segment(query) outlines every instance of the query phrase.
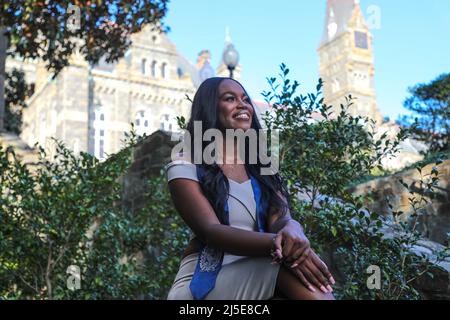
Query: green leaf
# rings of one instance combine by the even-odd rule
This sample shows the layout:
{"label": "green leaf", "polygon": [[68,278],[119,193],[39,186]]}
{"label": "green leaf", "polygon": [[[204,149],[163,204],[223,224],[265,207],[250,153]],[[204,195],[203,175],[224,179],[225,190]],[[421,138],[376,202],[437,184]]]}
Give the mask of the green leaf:
{"label": "green leaf", "polygon": [[335,227],[333,225],[331,228],[331,229],[332,234],[335,238],[337,234],[337,231]]}

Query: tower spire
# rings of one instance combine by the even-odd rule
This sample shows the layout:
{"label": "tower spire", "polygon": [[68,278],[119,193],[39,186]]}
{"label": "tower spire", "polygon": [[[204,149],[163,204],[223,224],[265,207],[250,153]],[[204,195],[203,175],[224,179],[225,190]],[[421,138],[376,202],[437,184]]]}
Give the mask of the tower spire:
{"label": "tower spire", "polygon": [[320,45],[321,46],[327,43],[347,30],[347,25],[351,18],[355,8],[360,5],[358,0],[327,0],[326,16],[323,36]]}

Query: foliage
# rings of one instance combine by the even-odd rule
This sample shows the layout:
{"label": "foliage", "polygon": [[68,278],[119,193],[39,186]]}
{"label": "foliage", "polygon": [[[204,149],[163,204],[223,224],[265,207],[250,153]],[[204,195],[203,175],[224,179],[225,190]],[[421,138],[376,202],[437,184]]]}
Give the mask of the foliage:
{"label": "foliage", "polygon": [[6,77],[5,94],[5,129],[10,132],[13,132],[20,135],[22,124],[22,113],[23,109],[27,107],[26,98],[32,95],[32,90],[31,86],[26,83],[25,80],[23,71],[18,70],[14,68],[11,72],[8,73]]}
{"label": "foliage", "polygon": [[165,28],[161,21],[167,12],[167,0],[126,1],[126,2],[114,0],[76,1],[29,1],[13,0],[3,4],[0,26],[6,27],[6,34],[9,41],[8,53],[25,58],[39,58],[46,62],[47,68],[57,73],[64,67],[68,65],[71,54],[77,49],[91,64],[97,63],[102,56],[109,62],[115,61],[123,55],[130,43],[130,34],[140,31],[145,24],[154,24],[160,31]]}
{"label": "foliage", "polygon": [[[68,64],[73,53],[79,53],[92,65],[97,64],[102,58],[107,62],[114,62],[123,56],[131,43],[130,35],[139,31],[147,24],[151,25],[153,30],[164,31],[169,30],[162,21],[167,12],[167,0],[123,1],[113,0],[105,1],[101,0],[87,1],[82,0],[44,1],[34,1],[12,0],[2,3],[2,13],[0,17],[0,32],[5,32],[7,45],[6,52],[0,52],[0,63],[5,61],[6,55],[42,61],[55,77]],[[6,129],[16,132],[20,129],[22,105],[14,104],[19,108],[13,109],[5,103],[5,125],[0,118],[0,130]],[[13,79],[14,75],[8,79],[10,83]],[[0,100],[0,108],[4,107]]]}
{"label": "foliage", "polygon": [[[173,278],[173,272],[179,261],[180,246],[186,243],[187,233],[181,231],[180,219],[172,207],[163,177],[157,177],[149,181],[147,196],[149,200],[149,206],[135,212],[124,210],[121,204],[122,190],[121,176],[126,172],[131,160],[131,146],[137,142],[135,135],[129,135],[128,147],[105,162],[101,163],[86,152],[75,157],[61,142],[55,141],[57,149],[54,159],[46,159],[46,152],[40,146],[40,160],[34,168],[27,167],[18,160],[12,149],[0,150],[0,255],[0,297],[11,299],[104,299],[119,298],[124,299],[144,297],[162,298]],[[81,272],[81,289],[72,291],[68,289],[67,282],[69,278],[68,267],[73,265],[78,266]],[[148,259],[154,259],[149,267]],[[155,249],[158,255],[154,260]],[[167,267],[161,269],[161,263]]]}
{"label": "foliage", "polygon": [[409,89],[410,97],[405,100],[404,107],[413,112],[414,116],[404,116],[400,119],[400,123],[407,126],[411,126],[412,130],[412,137],[418,140],[425,142],[429,148],[427,152],[436,152],[445,150],[449,150],[450,124],[450,73],[439,76],[428,84],[419,84]]}
{"label": "foliage", "polygon": [[[302,222],[313,247],[329,259],[337,273],[339,281],[338,288],[335,293],[338,298],[353,299],[419,299],[419,294],[412,284],[421,275],[430,271],[430,265],[425,257],[419,257],[410,251],[420,237],[416,229],[417,223],[398,222],[399,218],[403,213],[393,211],[386,213],[387,218],[368,211],[364,206],[366,198],[352,195],[345,188],[350,182],[379,168],[381,159],[386,156],[395,156],[400,141],[406,138],[407,130],[400,131],[396,139],[388,140],[384,134],[378,140],[374,139],[375,131],[372,120],[362,117],[353,117],[346,112],[352,101],[351,97],[347,99],[347,105],[341,105],[341,111],[337,115],[330,112],[331,107],[324,104],[321,97],[322,81],[319,80],[316,94],[296,95],[297,82],[288,80],[289,69],[282,63],[280,76],[281,86],[275,77],[268,79],[271,91],[263,93],[267,101],[272,104],[272,112],[267,113],[263,118],[269,130],[280,130],[280,172],[287,181],[292,195],[302,192],[308,196],[309,201],[301,201],[293,196],[293,216]],[[410,197],[414,220],[421,212],[420,206],[433,191],[438,179],[436,170],[422,197]],[[372,265],[379,266],[382,274],[381,290],[368,289],[366,269]],[[389,238],[384,235],[389,229],[395,225],[396,237]],[[448,255],[448,250],[437,253],[441,260]]]}

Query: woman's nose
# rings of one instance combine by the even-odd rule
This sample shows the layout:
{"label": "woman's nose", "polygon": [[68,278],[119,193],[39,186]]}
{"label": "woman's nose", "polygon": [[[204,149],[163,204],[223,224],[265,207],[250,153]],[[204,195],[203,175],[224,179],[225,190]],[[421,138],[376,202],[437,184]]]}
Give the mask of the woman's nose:
{"label": "woman's nose", "polygon": [[247,104],[245,100],[239,99],[238,102],[238,106],[245,107],[245,109]]}

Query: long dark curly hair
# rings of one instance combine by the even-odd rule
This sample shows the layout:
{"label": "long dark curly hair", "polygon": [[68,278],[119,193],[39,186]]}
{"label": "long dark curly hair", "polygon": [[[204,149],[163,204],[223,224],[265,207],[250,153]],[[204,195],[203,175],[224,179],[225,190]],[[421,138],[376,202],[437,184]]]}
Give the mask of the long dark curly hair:
{"label": "long dark curly hair", "polygon": [[[232,78],[220,77],[214,77],[206,80],[200,85],[193,99],[192,104],[191,114],[186,128],[192,138],[191,141],[191,150],[194,150],[194,121],[202,121],[202,138],[205,131],[212,128],[218,129],[224,132],[224,129],[219,120],[219,86],[221,82],[228,79],[234,81],[240,85],[251,101],[250,97],[240,83]],[[261,163],[258,155],[256,164],[250,164],[249,159],[249,141],[245,138],[245,168],[248,175],[257,179],[261,187],[261,195],[263,199],[267,201],[266,222],[270,215],[281,210],[283,216],[291,209],[290,198],[285,183],[278,173],[271,175],[260,175],[261,168],[266,166]],[[221,223],[226,224],[224,209],[224,205],[227,200],[227,196],[229,191],[229,181],[221,169],[216,163],[212,164],[196,164],[201,187],[204,194],[214,209],[218,218]],[[253,104],[251,103],[253,110],[251,128],[257,130],[262,129]],[[203,151],[210,142],[208,141],[202,141],[202,155]],[[259,156],[259,135],[257,135],[258,143],[257,142]],[[280,193],[284,198],[280,197]]]}

